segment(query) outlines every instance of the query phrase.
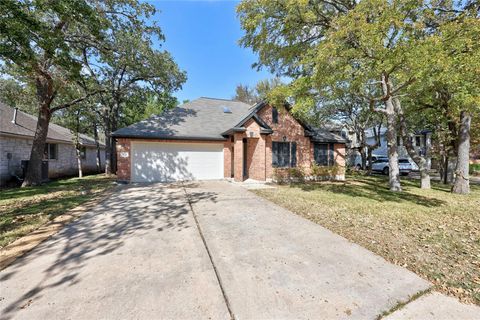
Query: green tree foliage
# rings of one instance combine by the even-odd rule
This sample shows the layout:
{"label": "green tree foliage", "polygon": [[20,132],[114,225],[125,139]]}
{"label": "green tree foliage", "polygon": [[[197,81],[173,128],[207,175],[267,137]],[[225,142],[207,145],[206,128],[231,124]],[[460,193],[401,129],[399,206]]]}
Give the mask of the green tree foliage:
{"label": "green tree foliage", "polygon": [[238,84],[235,89],[235,94],[233,97],[234,100],[242,101],[243,102],[252,105],[259,101],[259,99],[254,89],[248,85]]}
{"label": "green tree foliage", "polygon": [[23,83],[11,78],[0,78],[0,101],[6,104],[11,107],[20,109],[20,110],[30,114],[34,114],[37,113],[36,99],[34,89],[30,85]]}
{"label": "green tree foliage", "polygon": [[30,158],[30,162],[23,185],[26,186],[41,183],[41,163],[49,124],[52,114],[56,111],[69,107],[86,99],[95,93],[84,87],[87,91],[83,92],[72,100],[66,101],[60,98],[65,91],[73,92],[69,87],[81,80],[82,63],[81,56],[81,49],[88,47],[97,47],[105,49],[103,40],[117,20],[129,20],[133,23],[138,21],[134,16],[144,6],[132,1],[48,1],[44,0],[30,1],[5,0],[0,3],[0,54],[2,73],[6,73],[11,77],[35,89],[37,104],[38,120]]}
{"label": "green tree foliage", "polygon": [[115,51],[105,51],[94,48],[86,49],[83,53],[85,65],[89,75],[93,79],[89,85],[95,87],[99,92],[98,97],[99,107],[97,111],[101,119],[106,138],[106,173],[115,173],[115,142],[111,135],[119,126],[120,122],[124,120],[123,124],[132,124],[128,121],[142,118],[143,108],[136,109],[149,96],[155,95],[156,103],[166,108],[176,103],[176,99],[171,96],[172,92],[180,88],[186,80],[186,73],[180,70],[169,53],[154,47],[154,41],[163,41],[164,37],[159,27],[143,22],[131,25],[121,25],[107,37],[106,42],[110,48],[116,48]]}
{"label": "green tree foliage", "polygon": [[260,0],[244,0],[237,6],[237,12],[240,19],[242,29],[246,32],[239,42],[243,46],[252,48],[254,52],[258,54],[258,61],[254,66],[259,68],[266,67],[274,74],[295,77],[311,72],[313,66],[303,63],[305,56],[310,54],[324,37],[326,32],[330,27],[332,19],[351,10],[355,5],[356,1],[350,0],[286,0],[282,1]]}
{"label": "green tree foliage", "polygon": [[[28,170],[23,185],[32,185],[40,183],[40,167],[49,123],[54,113],[81,103],[102,92],[103,110],[95,102],[91,108],[103,115],[104,132],[111,132],[121,111],[111,105],[119,105],[138,92],[149,88],[163,95],[179,87],[185,76],[180,72],[168,53],[153,48],[152,34],[160,40],[164,38],[157,26],[146,22],[154,13],[154,6],[135,0],[110,0],[106,1],[94,0],[67,1],[27,0],[7,0],[0,2],[0,62],[1,72],[16,80],[26,88],[32,88],[36,95],[38,119]],[[105,72],[90,73],[89,70],[101,70]],[[136,64],[134,68],[129,67]]]}
{"label": "green tree foliage", "polygon": [[121,127],[128,126],[134,123],[147,119],[153,115],[157,115],[163,113],[164,111],[175,107],[178,103],[174,97],[167,95],[164,97],[158,95],[150,92],[143,92],[143,94],[132,96],[126,102],[122,110],[119,121],[119,126]]}
{"label": "green tree foliage", "polygon": [[265,79],[258,82],[255,87],[251,87],[247,85],[240,84],[236,86],[234,100],[241,101],[252,105],[258,102],[268,98],[268,96],[272,90],[282,85],[281,79],[277,78],[270,79]]}
{"label": "green tree foliage", "polygon": [[[334,102],[353,96],[367,101],[364,107],[366,111],[383,114],[386,118],[390,165],[390,190],[401,190],[400,181],[398,177],[396,139],[401,133],[406,141],[421,122],[408,120],[423,115],[418,103],[406,103],[414,95],[423,92],[422,100],[438,99],[437,87],[449,87],[448,91],[461,106],[478,109],[478,57],[477,53],[478,2],[462,2],[460,7],[446,1],[396,0],[364,0],[357,3],[333,3],[321,1],[289,1],[277,2],[244,0],[237,9],[246,35],[241,40],[241,44],[251,48],[259,54],[258,67],[267,67],[278,74],[292,77],[291,85],[278,87],[271,94],[271,100],[278,103],[286,99],[293,99],[295,112],[307,116],[333,105],[335,110],[341,111],[340,105]],[[439,112],[436,105],[432,104],[435,115]]]}

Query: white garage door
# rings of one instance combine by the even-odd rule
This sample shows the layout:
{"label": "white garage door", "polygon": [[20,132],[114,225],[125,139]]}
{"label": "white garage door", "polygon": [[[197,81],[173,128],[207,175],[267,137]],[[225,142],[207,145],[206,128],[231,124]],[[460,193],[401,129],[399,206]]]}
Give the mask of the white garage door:
{"label": "white garage door", "polygon": [[187,180],[198,180],[223,179],[223,144],[209,143],[171,143],[149,142],[132,142],[131,149],[132,160],[131,177],[132,182],[147,182]]}

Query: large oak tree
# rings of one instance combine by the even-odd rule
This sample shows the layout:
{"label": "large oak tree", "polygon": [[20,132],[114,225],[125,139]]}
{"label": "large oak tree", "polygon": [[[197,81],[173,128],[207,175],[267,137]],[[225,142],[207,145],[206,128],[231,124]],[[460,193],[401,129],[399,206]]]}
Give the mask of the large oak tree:
{"label": "large oak tree", "polygon": [[74,105],[97,93],[97,90],[84,86],[79,95],[68,101],[61,98],[64,89],[70,92],[69,86],[76,86],[82,79],[83,60],[82,53],[85,48],[96,48],[100,50],[110,51],[115,50],[104,43],[107,37],[118,24],[139,24],[150,6],[132,0],[109,0],[105,1],[95,0],[63,1],[37,0],[5,0],[0,3],[0,55],[2,72],[35,88],[37,101],[38,119],[29,164],[23,186],[35,185],[41,183],[41,166],[49,123],[54,112]]}

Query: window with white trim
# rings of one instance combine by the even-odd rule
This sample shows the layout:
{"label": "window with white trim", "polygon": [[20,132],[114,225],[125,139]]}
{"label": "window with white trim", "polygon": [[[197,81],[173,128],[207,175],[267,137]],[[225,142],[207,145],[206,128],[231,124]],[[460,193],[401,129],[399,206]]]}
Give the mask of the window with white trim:
{"label": "window with white trim", "polygon": [[44,155],[44,159],[53,160],[59,159],[58,158],[58,146],[57,144],[47,143],[45,144]]}

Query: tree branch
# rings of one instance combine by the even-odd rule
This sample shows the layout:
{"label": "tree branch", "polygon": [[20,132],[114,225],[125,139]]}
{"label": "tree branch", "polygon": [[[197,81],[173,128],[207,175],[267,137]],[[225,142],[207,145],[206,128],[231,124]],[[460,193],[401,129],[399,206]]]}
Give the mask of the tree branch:
{"label": "tree branch", "polygon": [[90,97],[95,95],[101,92],[103,92],[103,90],[96,90],[86,94],[82,97],[75,99],[67,103],[62,104],[53,108],[51,108],[51,111],[52,113],[59,110],[64,109],[81,102],[89,98]]}

